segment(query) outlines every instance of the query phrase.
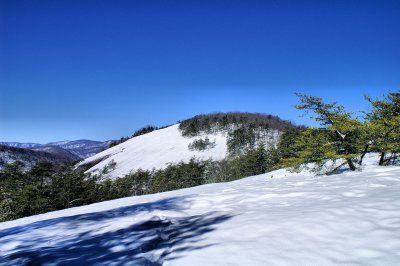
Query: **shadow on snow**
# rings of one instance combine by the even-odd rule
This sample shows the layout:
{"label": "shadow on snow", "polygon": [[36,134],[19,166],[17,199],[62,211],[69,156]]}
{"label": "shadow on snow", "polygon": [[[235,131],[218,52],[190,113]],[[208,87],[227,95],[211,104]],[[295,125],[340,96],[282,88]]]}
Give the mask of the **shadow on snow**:
{"label": "shadow on snow", "polygon": [[[164,261],[173,259],[183,256],[183,252],[193,250],[205,248],[212,245],[199,245],[199,240],[203,239],[203,235],[216,229],[214,225],[221,223],[231,218],[232,216],[213,213],[209,213],[201,215],[175,218],[171,217],[161,218],[156,216],[144,222],[134,224],[119,230],[97,234],[93,231],[87,231],[73,235],[53,245],[49,244],[55,236],[43,236],[33,239],[26,239],[17,247],[0,261],[6,265],[41,265],[45,264],[58,265],[162,265]],[[81,228],[87,225],[100,224],[105,221],[126,216],[135,215],[145,212],[161,210],[177,211],[182,210],[182,204],[189,200],[184,197],[177,197],[158,201],[113,209],[108,211],[77,215],[68,217],[63,217],[37,222],[27,225],[0,231],[0,244],[6,238],[12,239],[11,235],[28,233],[37,229],[51,230],[62,224],[64,230],[73,230],[79,227]]]}

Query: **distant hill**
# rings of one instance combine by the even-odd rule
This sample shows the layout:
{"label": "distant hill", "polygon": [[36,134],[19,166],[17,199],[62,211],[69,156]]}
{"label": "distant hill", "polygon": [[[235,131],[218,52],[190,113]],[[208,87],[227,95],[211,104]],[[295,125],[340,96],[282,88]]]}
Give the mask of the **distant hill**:
{"label": "distant hill", "polygon": [[67,150],[60,147],[48,145],[46,146],[41,146],[33,148],[31,148],[31,150],[38,151],[40,151],[55,155],[56,156],[62,158],[68,158],[72,161],[77,161],[81,160],[81,158],[75,154]]}
{"label": "distant hill", "polygon": [[13,163],[16,161],[20,161],[24,164],[23,169],[28,170],[37,163],[41,161],[47,161],[56,164],[71,164],[79,160],[79,157],[61,148],[55,147],[49,147],[42,150],[27,149],[23,148],[12,147],[4,145],[0,145],[0,170],[7,164]]}
{"label": "distant hill", "polygon": [[11,147],[20,148],[30,149],[33,148],[43,146],[44,144],[33,143],[29,143],[11,142],[0,142],[0,145],[3,145]]}
{"label": "distant hill", "polygon": [[65,149],[78,156],[83,159],[87,158],[96,154],[108,148],[110,143],[109,141],[101,142],[102,141],[84,140],[77,140],[73,141],[65,141],[48,143],[48,145],[55,146]]}
{"label": "distant hill", "polygon": [[82,161],[77,165],[93,173],[100,173],[107,169],[107,177],[112,178],[121,177],[139,169],[146,170],[161,169],[172,163],[187,162],[194,157],[201,160],[221,160],[229,156],[235,156],[248,149],[255,148],[255,146],[262,143],[267,146],[277,144],[283,129],[296,126],[291,123],[271,115],[262,114],[242,113],[218,113],[206,115],[199,115],[168,127],[159,129],[134,137]]}
{"label": "distant hill", "polygon": [[84,159],[94,155],[108,148],[110,143],[109,141],[103,142],[99,141],[85,140],[76,140],[74,141],[68,141],[52,142],[47,144],[29,143],[7,142],[0,142],[0,145],[5,145],[11,147],[32,149],[39,150],[50,151],[50,153],[61,153],[61,149],[54,149],[57,147],[62,149],[78,157],[78,159]]}

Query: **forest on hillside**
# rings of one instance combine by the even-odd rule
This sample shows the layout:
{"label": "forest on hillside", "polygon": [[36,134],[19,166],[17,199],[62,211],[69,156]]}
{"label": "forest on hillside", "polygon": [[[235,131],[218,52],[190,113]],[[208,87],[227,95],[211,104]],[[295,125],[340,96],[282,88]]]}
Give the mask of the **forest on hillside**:
{"label": "forest on hillside", "polygon": [[181,131],[183,136],[196,136],[202,133],[211,133],[219,131],[230,131],[245,126],[249,128],[260,129],[283,130],[287,128],[295,127],[294,124],[289,121],[283,120],[277,116],[267,114],[240,112],[231,112],[227,113],[216,113],[204,115],[198,115],[186,120],[180,121],[179,128]]}

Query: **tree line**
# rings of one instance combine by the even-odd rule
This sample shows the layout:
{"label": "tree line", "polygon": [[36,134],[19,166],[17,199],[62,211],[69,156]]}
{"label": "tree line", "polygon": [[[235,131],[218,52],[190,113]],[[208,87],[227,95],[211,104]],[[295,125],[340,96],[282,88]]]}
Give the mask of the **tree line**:
{"label": "tree line", "polygon": [[282,130],[288,127],[295,127],[292,123],[288,121],[280,119],[279,117],[267,114],[239,112],[230,112],[226,113],[216,113],[204,115],[198,115],[186,120],[180,121],[179,125],[182,135],[190,137],[197,136],[203,133],[213,133],[219,131],[229,131],[243,126],[255,128],[271,129]]}

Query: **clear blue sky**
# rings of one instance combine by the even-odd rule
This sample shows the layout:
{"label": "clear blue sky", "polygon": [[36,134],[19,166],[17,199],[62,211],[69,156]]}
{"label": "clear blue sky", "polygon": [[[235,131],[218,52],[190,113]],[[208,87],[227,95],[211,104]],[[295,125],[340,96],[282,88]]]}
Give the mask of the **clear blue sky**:
{"label": "clear blue sky", "polygon": [[362,97],[364,93],[377,97],[390,90],[397,91],[400,87],[400,1],[369,0],[317,1],[259,1],[211,0],[193,1],[111,0],[107,1],[63,0],[38,1],[0,0],[0,141],[45,142],[68,139],[83,139],[106,140],[132,134],[137,128],[149,124],[161,126],[201,113],[220,111],[243,111],[272,113],[294,122],[308,124],[292,106],[297,101],[293,93],[297,91],[323,96],[328,100],[336,100],[353,110],[364,109],[367,105]]}

